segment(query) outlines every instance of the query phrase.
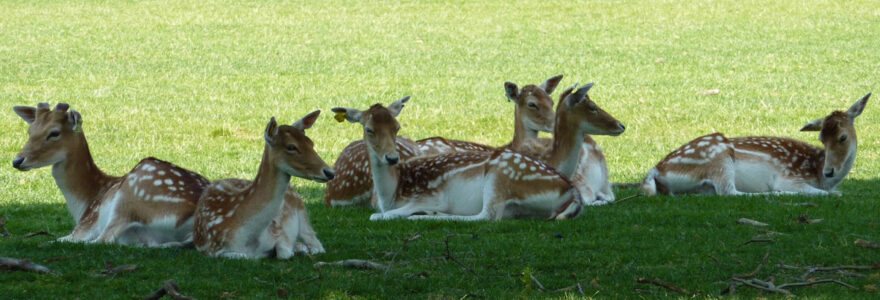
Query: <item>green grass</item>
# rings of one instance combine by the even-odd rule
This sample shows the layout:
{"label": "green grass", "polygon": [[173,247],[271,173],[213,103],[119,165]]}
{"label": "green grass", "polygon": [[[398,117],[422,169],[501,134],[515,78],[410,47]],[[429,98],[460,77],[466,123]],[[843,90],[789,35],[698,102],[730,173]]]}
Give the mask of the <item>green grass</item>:
{"label": "green grass", "polygon": [[[0,215],[7,215],[10,238],[0,239],[0,255],[32,259],[55,269],[58,275],[0,272],[3,298],[130,298],[148,295],[166,279],[176,278],[183,293],[200,298],[273,298],[281,287],[297,298],[389,297],[458,298],[471,294],[491,298],[566,296],[562,293],[543,293],[516,275],[529,271],[551,290],[582,282],[587,296],[602,298],[655,297],[665,292],[635,283],[637,277],[657,278],[707,297],[718,295],[732,275],[751,272],[768,249],[772,253],[760,276],[789,281],[775,265],[868,265],[880,262],[880,251],[853,247],[854,239],[880,240],[880,138],[880,108],[874,98],[856,123],[861,147],[854,171],[840,187],[844,197],[758,197],[730,198],[701,196],[638,198],[619,205],[587,208],[579,219],[565,222],[519,221],[469,223],[417,222],[368,222],[368,209],[328,209],[322,205],[323,185],[296,179],[291,182],[307,199],[312,222],[328,252],[311,258],[298,256],[288,261],[242,261],[208,258],[188,249],[144,249],[113,246],[52,243],[54,236],[22,237],[39,229],[66,236],[74,224],[47,169],[18,173],[8,163],[26,141],[26,124],[11,112],[11,106],[64,101],[83,114],[85,130],[98,166],[118,176],[148,155],[165,159],[213,178],[253,178],[259,162],[262,130],[271,115],[290,123],[313,110],[342,106],[362,107],[412,94],[413,99],[401,115],[402,133],[416,139],[436,135],[500,145],[512,136],[512,105],[504,100],[502,82],[537,83],[555,74],[566,74],[562,86],[595,81],[592,99],[627,125],[628,131],[618,138],[599,137],[615,182],[635,182],[665,154],[694,137],[717,130],[730,136],[767,135],[792,137],[818,144],[815,133],[798,133],[802,124],[848,106],[868,91],[880,92],[880,2],[874,1],[412,1],[262,1],[255,3],[156,0],[150,1],[3,1],[0,5],[0,67],[0,158]],[[309,133],[322,157],[331,163],[346,144],[360,137],[359,126],[335,123],[327,113]],[[321,279],[302,282],[317,275],[312,262],[356,258],[388,263],[405,239],[418,231],[424,236],[399,253],[391,273],[323,267]],[[864,286],[880,284],[876,277],[844,279],[857,289],[826,285],[793,290],[796,294],[822,298],[877,298]],[[761,232],[733,222],[742,216],[767,222],[770,230],[786,233],[771,244],[740,245]],[[138,271],[108,277],[96,275],[106,264],[137,264]],[[443,257],[447,233],[454,258],[476,271],[477,276]],[[826,221],[808,226],[794,221],[800,213]],[[748,298],[768,295],[741,287],[738,294]],[[656,290],[659,294],[639,296],[633,288]],[[815,201],[817,208],[785,205]],[[719,95],[699,95],[708,89],[720,89]],[[621,197],[636,193],[628,189],[617,194]]]}

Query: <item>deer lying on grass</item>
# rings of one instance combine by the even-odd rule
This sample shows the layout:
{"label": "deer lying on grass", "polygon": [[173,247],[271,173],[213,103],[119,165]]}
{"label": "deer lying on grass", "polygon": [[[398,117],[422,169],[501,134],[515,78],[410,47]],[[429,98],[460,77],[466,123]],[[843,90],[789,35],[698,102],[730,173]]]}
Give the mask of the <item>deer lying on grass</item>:
{"label": "deer lying on grass", "polygon": [[[514,136],[511,142],[503,147],[519,151],[526,147],[530,147],[534,143],[527,143],[528,140],[537,138],[539,131],[552,132],[554,118],[553,101],[550,95],[564,76],[558,75],[548,79],[539,86],[528,85],[519,90],[515,83],[504,83],[508,93],[508,99],[516,103],[514,129]],[[376,198],[372,197],[373,185],[367,147],[362,139],[350,144],[341,153],[334,166],[338,176],[328,183],[324,202],[329,206],[342,206],[364,204],[370,204],[376,208]],[[497,148],[475,143],[445,139],[439,136],[414,142],[404,137],[398,137],[396,146],[402,162],[417,156],[434,155],[447,152],[483,151],[493,151]],[[408,99],[404,98],[401,103],[392,104],[389,108],[398,111]]]}
{"label": "deer lying on grass", "polygon": [[82,116],[65,103],[60,103],[51,111],[48,103],[40,103],[37,107],[15,106],[14,111],[30,126],[28,130],[29,140],[13,162],[15,168],[23,171],[52,165],[52,174],[67,203],[68,210],[77,222],[72,234],[57,239],[64,242],[97,242],[149,246],[177,246],[192,240],[192,215],[199,197],[209,182],[203,176],[152,157],[141,160],[129,173],[121,177],[108,176],[95,165],[82,129]]}
{"label": "deer lying on grass", "polygon": [[[578,192],[565,177],[548,164],[508,149],[498,149],[492,152],[454,152],[431,156],[419,157],[400,163],[392,158],[397,156],[392,143],[399,127],[394,117],[397,113],[378,104],[365,111],[348,108],[333,108],[334,113],[345,114],[347,120],[363,124],[365,131],[364,139],[368,147],[374,184],[380,212],[372,215],[370,220],[376,220],[406,217],[413,219],[480,220],[494,220],[506,218],[543,218],[562,219],[573,218],[579,214],[583,203]],[[560,164],[567,166],[576,164],[579,142],[585,131],[593,130],[592,123],[581,118],[579,122],[557,122],[555,129],[556,136],[572,137],[554,144]],[[592,114],[598,113],[598,107],[586,98],[589,85],[572,94],[572,88],[563,93],[563,101],[570,109]]]}
{"label": "deer lying on grass", "polygon": [[788,193],[822,195],[840,194],[835,188],[849,172],[855,159],[857,147],[857,140],[854,124],[855,118],[861,114],[871,94],[870,93],[853,104],[847,112],[835,111],[825,117],[806,124],[800,131],[819,131],[819,139],[826,148],[820,149],[802,141],[778,137],[747,137],[728,139],[718,133],[699,137],[666,156],[656,167],[649,171],[641,187],[647,195],[687,193],[713,193],[721,195],[738,195],[746,193]]}
{"label": "deer lying on grass", "polygon": [[295,251],[312,254],[323,253],[324,249],[311,226],[302,199],[289,185],[291,175],[319,182],[326,182],[334,177],[334,171],[315,153],[313,142],[305,134],[305,130],[310,129],[321,112],[316,110],[290,126],[277,124],[273,116],[264,133],[265,145],[258,173],[253,181],[238,179],[227,179],[215,181],[205,190],[198,205],[194,230],[194,244],[197,249],[211,256],[235,258],[262,258],[274,253],[277,258],[284,259],[291,257]]}

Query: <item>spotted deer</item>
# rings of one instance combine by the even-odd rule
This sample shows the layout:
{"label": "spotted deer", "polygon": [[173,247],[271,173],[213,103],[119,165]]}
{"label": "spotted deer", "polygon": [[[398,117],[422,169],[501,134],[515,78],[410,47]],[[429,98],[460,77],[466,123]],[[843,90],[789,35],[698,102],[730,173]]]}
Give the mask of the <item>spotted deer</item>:
{"label": "spotted deer", "polygon": [[[514,136],[511,142],[503,147],[530,153],[525,148],[534,145],[526,142],[531,139],[536,139],[539,132],[552,132],[554,118],[553,101],[550,96],[564,75],[558,75],[548,79],[540,85],[527,85],[520,90],[515,83],[505,82],[508,100],[515,102]],[[367,148],[362,139],[352,143],[343,150],[334,166],[338,176],[328,184],[325,194],[325,204],[329,206],[341,206],[366,204],[377,205],[372,192],[372,180]],[[405,137],[398,137],[396,146],[402,161],[418,156],[431,155],[448,152],[483,151],[493,151],[497,148],[476,143],[435,137],[424,139],[414,142]],[[398,104],[402,107],[403,103]]]}
{"label": "spotted deer", "polygon": [[650,170],[641,187],[646,194],[713,193],[721,195],[737,195],[755,193],[786,193],[819,195],[840,194],[835,188],[850,171],[856,155],[857,143],[854,121],[862,112],[871,94],[869,93],[850,107],[848,111],[835,111],[825,117],[806,124],[800,131],[819,131],[819,138],[825,149],[813,146],[808,143],[788,138],[776,137],[745,137],[728,139],[719,133],[699,137],[666,156],[657,166]]}
{"label": "spotted deer", "polygon": [[[365,127],[365,139],[370,153],[371,169],[380,212],[372,215],[370,220],[377,220],[407,217],[411,219],[437,219],[469,221],[514,218],[540,218],[563,219],[573,218],[580,213],[583,203],[579,193],[566,178],[550,165],[544,162],[508,149],[498,149],[492,152],[455,152],[419,157],[401,163],[386,159],[395,155],[391,142],[396,134],[399,126],[390,110],[378,104],[365,111],[348,108],[333,108],[334,112],[345,115],[350,122],[359,123]],[[572,94],[570,89],[563,99],[565,104],[576,110],[589,110],[586,96],[589,85]],[[575,133],[559,134],[563,136],[576,135],[592,128],[589,124],[562,122],[556,125],[557,130],[564,126]],[[557,146],[570,145],[568,151],[557,151],[560,158],[579,149],[580,144],[561,142]],[[568,155],[563,160],[576,160],[577,156]],[[383,138],[368,138],[370,132]]]}
{"label": "spotted deer", "polygon": [[324,252],[324,248],[311,227],[302,198],[288,185],[292,176],[303,178],[319,182],[326,182],[334,178],[334,172],[315,152],[313,142],[305,134],[305,130],[310,129],[321,112],[315,111],[291,125],[278,125],[274,117],[269,122],[264,133],[265,144],[262,159],[255,179],[251,181],[240,179],[227,179],[214,181],[203,193],[196,211],[194,230],[194,244],[198,250],[210,256],[234,258],[262,258],[273,254],[280,259],[287,259],[297,252],[313,254]]}
{"label": "spotted deer", "polygon": [[38,107],[14,106],[14,111],[29,125],[28,134],[30,139],[13,161],[13,167],[22,171],[51,166],[54,179],[66,201],[67,207],[76,222],[73,232],[57,240],[64,242],[110,243],[154,247],[179,246],[192,240],[192,216],[201,193],[209,182],[202,176],[164,161],[150,157],[142,160],[128,173],[121,177],[109,176],[99,169],[92,157],[82,127],[82,116],[65,103],[60,103],[53,109],[46,103],[39,103]]}

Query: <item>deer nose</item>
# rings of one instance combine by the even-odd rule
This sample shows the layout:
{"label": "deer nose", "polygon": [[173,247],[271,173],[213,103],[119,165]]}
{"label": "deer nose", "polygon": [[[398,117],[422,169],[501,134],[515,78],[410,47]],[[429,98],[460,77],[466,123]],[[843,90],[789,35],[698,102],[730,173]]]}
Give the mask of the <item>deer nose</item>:
{"label": "deer nose", "polygon": [[395,157],[387,156],[386,154],[385,158],[389,165],[396,165],[399,161],[399,156],[393,156]]}
{"label": "deer nose", "polygon": [[12,162],[14,168],[19,169],[21,168],[21,166],[25,160],[25,158],[23,157],[16,157]]}
{"label": "deer nose", "polygon": [[824,173],[825,177],[829,178],[833,177],[835,172],[834,168],[831,168],[830,170]]}
{"label": "deer nose", "polygon": [[621,130],[621,132],[625,131],[626,128],[624,124],[622,123],[620,123],[618,124]]}
{"label": "deer nose", "polygon": [[335,173],[333,170],[327,169],[323,169],[323,174],[329,179],[327,180],[331,180],[335,177]]}

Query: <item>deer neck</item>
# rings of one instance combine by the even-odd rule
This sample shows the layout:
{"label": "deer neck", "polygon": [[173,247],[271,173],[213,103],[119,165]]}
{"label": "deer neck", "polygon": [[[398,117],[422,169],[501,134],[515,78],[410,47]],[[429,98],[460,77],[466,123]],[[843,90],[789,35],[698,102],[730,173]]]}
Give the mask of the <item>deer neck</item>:
{"label": "deer neck", "polygon": [[517,106],[515,109],[515,114],[514,135],[512,140],[507,148],[518,149],[524,144],[527,139],[537,139],[539,133],[536,130],[528,129],[525,125],[522,114],[522,110]]}
{"label": "deer neck", "polygon": [[291,176],[283,171],[269,159],[270,146],[266,145],[264,151],[259,170],[250,188],[244,192],[249,193],[248,200],[248,205],[257,212],[251,222],[261,222],[266,225],[256,227],[264,227],[268,225],[281,210],[285,194],[288,190]]}
{"label": "deer neck", "polygon": [[399,182],[399,171],[396,167],[390,166],[383,161],[370,148],[369,153],[371,168],[371,173],[373,181],[373,188],[378,200],[379,211],[384,212],[392,209],[396,200],[396,192]]}
{"label": "deer neck", "polygon": [[103,195],[118,178],[108,176],[98,168],[93,159],[83,133],[77,133],[75,144],[69,151],[66,158],[52,166],[52,174],[57,185],[65,198],[69,211],[78,223],[88,207],[93,203],[102,201]]}
{"label": "deer neck", "polygon": [[[545,161],[552,166],[565,177],[570,178],[575,173],[581,151],[584,133],[577,124],[571,125],[568,124],[568,119],[565,113],[559,112],[554,126],[553,143],[549,153],[549,158]],[[563,102],[558,105],[565,105]]]}

